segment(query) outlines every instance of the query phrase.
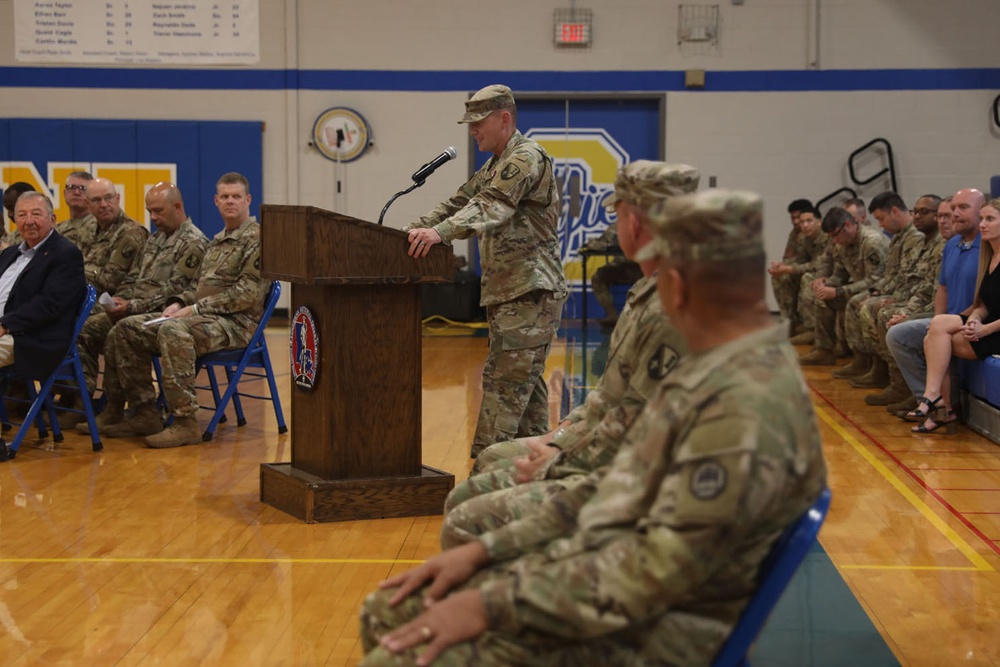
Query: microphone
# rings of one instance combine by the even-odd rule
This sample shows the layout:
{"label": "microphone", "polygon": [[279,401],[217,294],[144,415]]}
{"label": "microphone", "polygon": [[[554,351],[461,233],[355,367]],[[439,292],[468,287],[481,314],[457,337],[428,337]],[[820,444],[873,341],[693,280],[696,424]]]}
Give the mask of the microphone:
{"label": "microphone", "polygon": [[425,164],[412,175],[412,180],[416,183],[421,184],[443,164],[457,156],[457,151],[453,146],[449,146],[446,150],[429,162]]}

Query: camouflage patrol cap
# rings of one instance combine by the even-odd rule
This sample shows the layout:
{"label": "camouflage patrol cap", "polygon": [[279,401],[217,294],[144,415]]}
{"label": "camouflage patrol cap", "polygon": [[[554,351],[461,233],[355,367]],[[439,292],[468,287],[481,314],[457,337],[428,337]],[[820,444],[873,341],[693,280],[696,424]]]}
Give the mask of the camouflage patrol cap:
{"label": "camouflage patrol cap", "polygon": [[654,233],[654,239],[638,252],[636,259],[642,260],[660,257],[698,261],[727,261],[764,254],[762,231],[762,199],[752,192],[711,189],[689,195],[667,199],[656,204],[649,212],[650,225]]}
{"label": "camouflage patrol cap", "polygon": [[619,200],[631,203],[646,210],[665,198],[690,193],[697,189],[701,173],[697,168],[684,164],[674,164],[657,161],[637,160],[626,165],[618,170],[615,183],[615,191],[606,197],[602,204],[606,208],[613,207]]}
{"label": "camouflage patrol cap", "polygon": [[495,111],[515,107],[514,99],[510,88],[501,84],[495,84],[484,87],[474,94],[465,104],[466,111],[459,123],[473,123],[482,120]]}

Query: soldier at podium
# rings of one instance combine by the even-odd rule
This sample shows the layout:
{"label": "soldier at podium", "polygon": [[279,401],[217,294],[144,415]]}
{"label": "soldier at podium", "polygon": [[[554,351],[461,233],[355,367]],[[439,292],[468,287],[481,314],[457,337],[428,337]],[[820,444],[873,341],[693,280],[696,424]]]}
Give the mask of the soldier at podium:
{"label": "soldier at podium", "polygon": [[505,85],[490,85],[477,92],[465,104],[466,112],[458,122],[467,124],[480,150],[494,154],[481,169],[449,199],[407,227],[410,256],[424,257],[434,244],[477,236],[482,268],[482,305],[486,307],[489,330],[489,350],[483,373],[483,399],[470,452],[473,458],[489,445],[519,437],[545,434],[549,429],[547,390],[543,374],[550,346],[560,322],[562,306],[567,295],[557,231],[562,203],[550,158],[539,144],[523,136],[516,128],[516,106],[511,90]]}

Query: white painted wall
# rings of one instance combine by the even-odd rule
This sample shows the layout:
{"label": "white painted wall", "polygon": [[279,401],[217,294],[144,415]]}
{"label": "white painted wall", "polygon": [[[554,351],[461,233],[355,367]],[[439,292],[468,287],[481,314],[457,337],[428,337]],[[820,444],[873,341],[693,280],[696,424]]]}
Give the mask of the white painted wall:
{"label": "white painted wall", "polygon": [[[265,202],[312,204],[374,221],[390,195],[409,185],[409,173],[450,144],[459,148],[460,158],[444,166],[426,185],[393,204],[386,224],[399,227],[450,194],[468,174],[468,135],[455,121],[469,90],[497,81],[516,80],[521,72],[720,71],[839,69],[990,68],[1000,67],[1000,2],[990,0],[748,0],[741,6],[720,0],[721,42],[718,55],[684,56],[676,44],[677,3],[658,0],[593,0],[575,3],[594,12],[594,44],[587,50],[556,50],[552,45],[552,11],[572,4],[517,0],[499,4],[477,0],[261,0],[261,70],[383,70],[421,73],[443,71],[429,92],[365,90],[201,91],[46,89],[45,67],[38,67],[38,87],[0,89],[0,114],[11,117],[214,119],[265,120]],[[908,204],[924,192],[948,193],[965,186],[987,187],[990,175],[1000,174],[1000,133],[991,126],[991,103],[998,91],[974,90],[751,92],[680,91],[667,93],[666,158],[694,163],[723,186],[757,189],[766,199],[769,254],[780,254],[787,229],[786,202],[798,196],[817,198],[846,184],[846,159],[852,149],[874,137],[888,138],[895,149],[900,191]],[[330,106],[350,106],[365,116],[373,127],[374,148],[358,161],[338,167],[308,146],[313,120]],[[0,14],[0,67],[15,67],[12,2],[2,2]],[[475,86],[450,85],[453,71],[483,73]],[[345,194],[336,198],[333,185],[340,176]],[[224,82],[227,69],[214,70]],[[861,193],[869,199],[880,187]]]}

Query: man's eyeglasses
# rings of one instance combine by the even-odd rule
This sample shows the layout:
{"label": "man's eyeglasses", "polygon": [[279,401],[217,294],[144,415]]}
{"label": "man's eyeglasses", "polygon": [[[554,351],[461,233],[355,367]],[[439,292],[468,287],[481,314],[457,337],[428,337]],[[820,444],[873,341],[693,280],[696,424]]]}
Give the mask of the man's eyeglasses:
{"label": "man's eyeglasses", "polygon": [[935,213],[937,209],[921,208],[916,208],[911,210],[912,215],[922,216],[927,215],[931,213]]}
{"label": "man's eyeglasses", "polygon": [[84,193],[88,187],[86,185],[78,184],[71,185],[66,185],[64,190],[71,192],[75,192]]}
{"label": "man's eyeglasses", "polygon": [[93,197],[89,198],[89,202],[96,205],[102,202],[109,203],[113,202],[119,195],[116,193],[111,193],[103,196],[97,197]]}
{"label": "man's eyeglasses", "polygon": [[841,224],[838,228],[828,234],[829,238],[836,239],[845,228],[846,224]]}

